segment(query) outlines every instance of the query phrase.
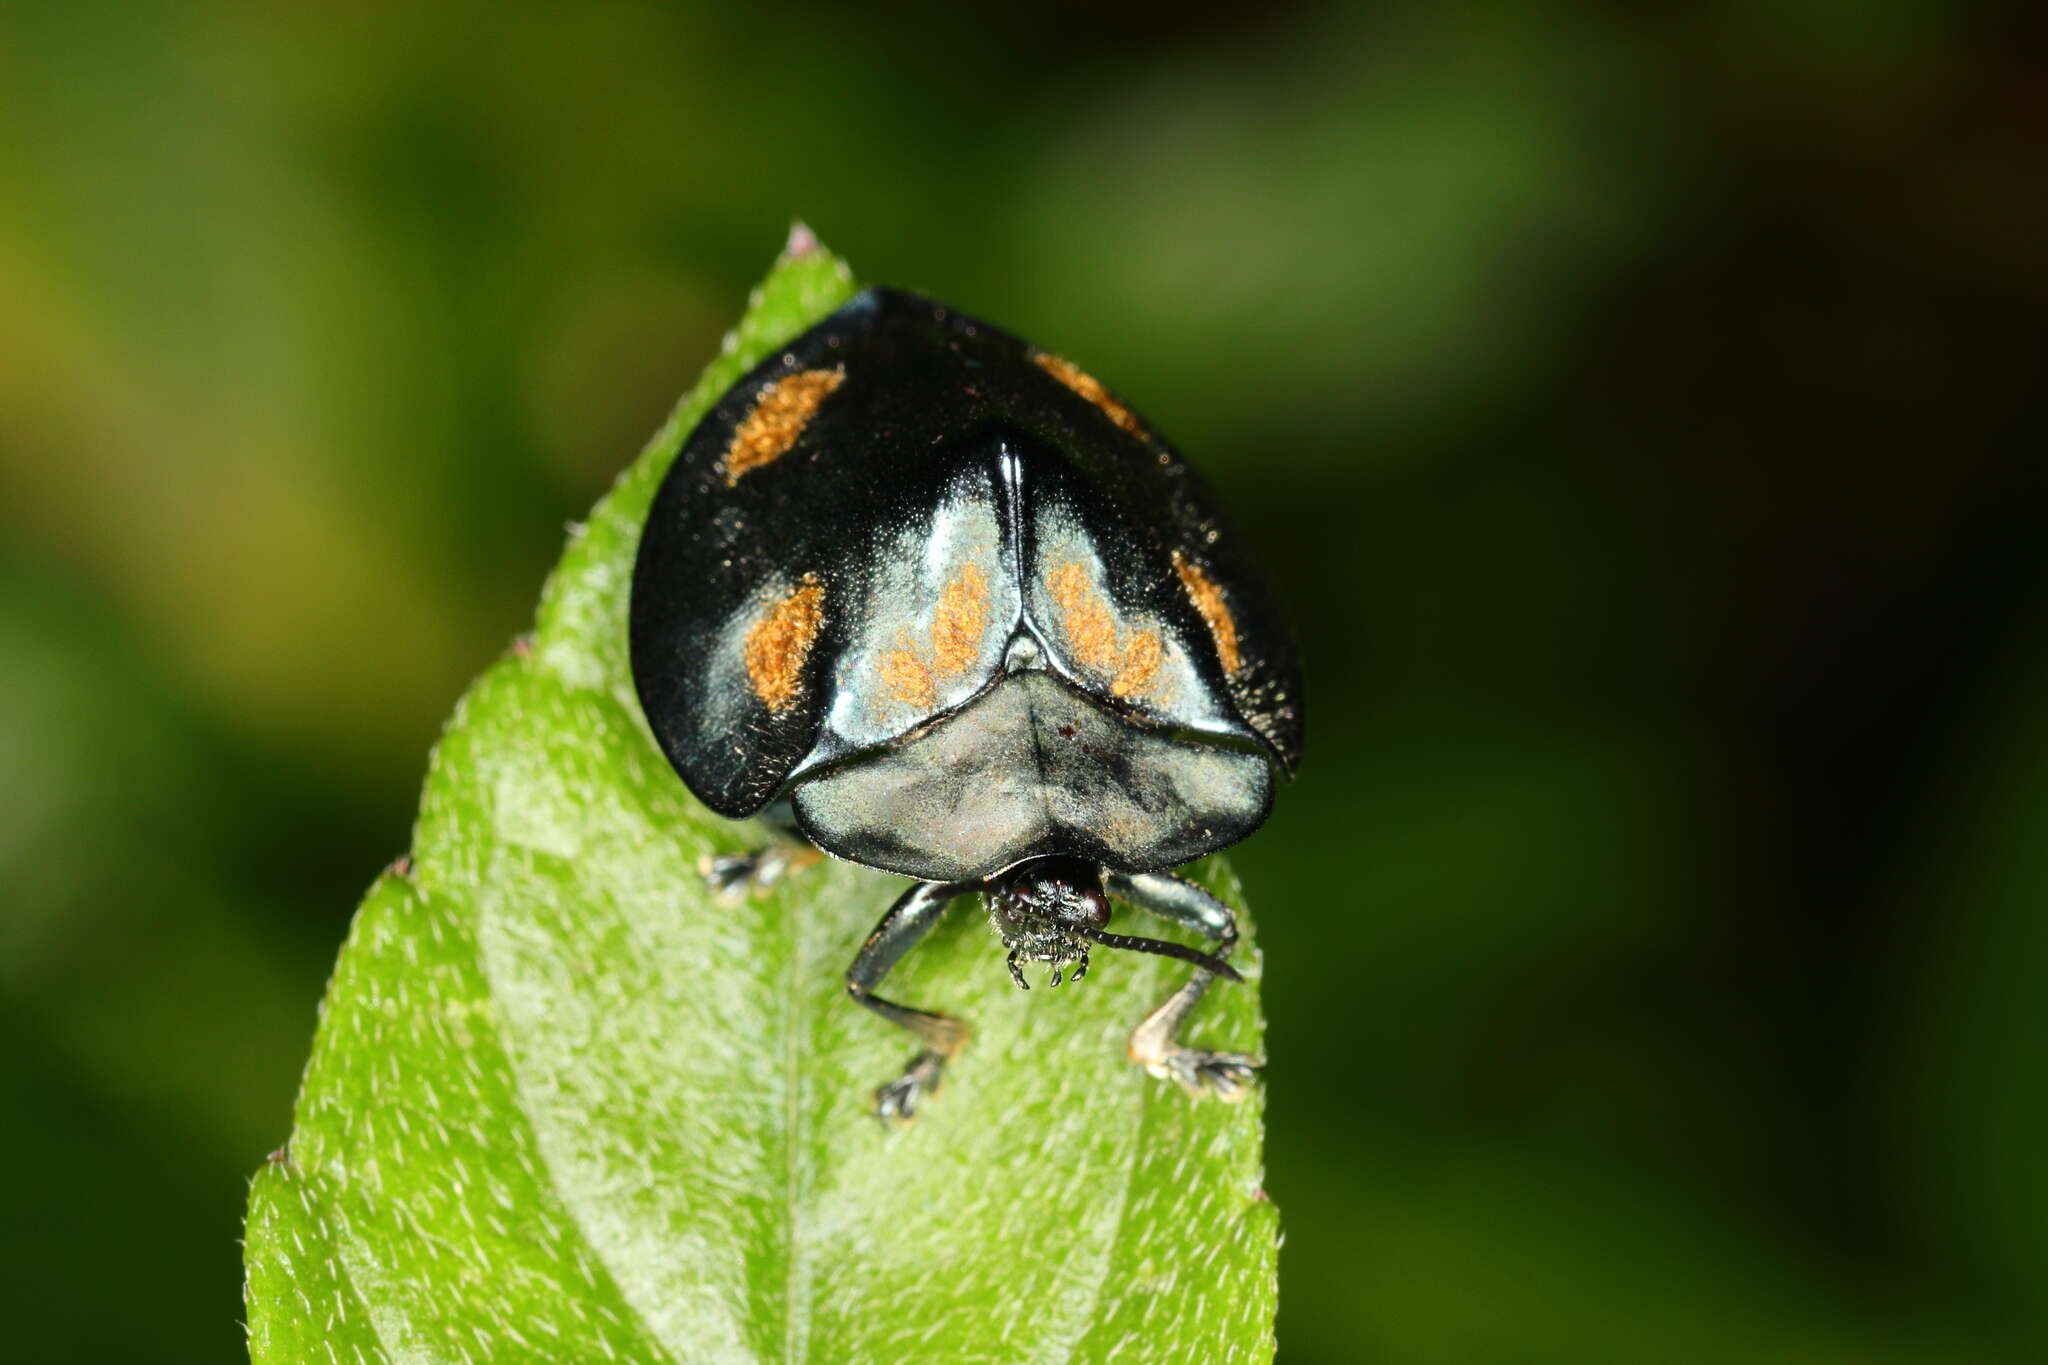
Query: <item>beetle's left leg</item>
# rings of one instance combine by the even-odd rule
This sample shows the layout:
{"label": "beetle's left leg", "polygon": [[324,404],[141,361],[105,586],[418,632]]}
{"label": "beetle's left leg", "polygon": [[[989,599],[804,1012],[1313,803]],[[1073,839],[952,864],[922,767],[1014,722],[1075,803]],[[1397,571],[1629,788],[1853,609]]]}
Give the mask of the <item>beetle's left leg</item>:
{"label": "beetle's left leg", "polygon": [[[1183,1023],[1206,992],[1214,974],[1199,968],[1192,977],[1145,1017],[1129,1037],[1129,1057],[1155,1077],[1173,1080],[1190,1094],[1234,1101],[1244,1098],[1263,1063],[1256,1057],[1241,1053],[1203,1051],[1185,1046],[1176,1037]],[[1216,941],[1216,957],[1227,959],[1238,938],[1234,915],[1227,905],[1197,885],[1167,873],[1107,874],[1104,880],[1105,891],[1173,923],[1189,927]]]}
{"label": "beetle's left leg", "polygon": [[767,890],[787,874],[817,864],[824,855],[799,832],[790,803],[784,799],[770,806],[755,818],[769,831],[770,842],[745,854],[708,856],[699,861],[699,870],[722,900],[735,903],[756,890]]}

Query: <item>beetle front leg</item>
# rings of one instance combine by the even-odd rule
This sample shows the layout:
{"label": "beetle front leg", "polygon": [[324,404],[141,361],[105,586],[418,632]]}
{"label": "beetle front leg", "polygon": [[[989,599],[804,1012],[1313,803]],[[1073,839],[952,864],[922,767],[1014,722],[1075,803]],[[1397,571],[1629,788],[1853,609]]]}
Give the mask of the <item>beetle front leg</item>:
{"label": "beetle front leg", "polygon": [[[1173,1080],[1194,1097],[1212,1096],[1231,1103],[1244,1098],[1264,1063],[1249,1054],[1198,1050],[1182,1045],[1177,1036],[1181,1026],[1208,989],[1214,973],[1201,969],[1144,1018],[1129,1037],[1128,1052],[1132,1060],[1157,1078]],[[1167,921],[1194,929],[1216,942],[1215,956],[1226,961],[1238,938],[1234,915],[1228,906],[1201,887],[1167,873],[1106,874],[1104,890]]]}
{"label": "beetle front leg", "polygon": [[896,963],[930,930],[953,900],[972,889],[971,885],[919,883],[900,896],[866,939],[846,974],[847,990],[855,1001],[917,1036],[926,1045],[899,1077],[875,1090],[876,1114],[885,1121],[906,1122],[913,1118],[921,1098],[938,1090],[946,1064],[956,1058],[968,1039],[969,1026],[961,1019],[892,1002],[873,993]]}

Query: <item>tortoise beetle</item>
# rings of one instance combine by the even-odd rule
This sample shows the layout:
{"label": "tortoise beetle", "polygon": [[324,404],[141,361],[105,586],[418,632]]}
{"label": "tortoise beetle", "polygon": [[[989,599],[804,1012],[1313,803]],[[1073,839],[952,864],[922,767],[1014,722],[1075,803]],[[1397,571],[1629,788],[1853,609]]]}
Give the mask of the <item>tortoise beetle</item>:
{"label": "tortoise beetle", "polygon": [[[1260,1065],[1253,1057],[1185,1048],[1175,1035],[1215,975],[1241,979],[1226,961],[1237,933],[1224,903],[1167,870],[1245,837],[1267,817],[1276,774],[1291,775],[1302,744],[1301,682],[1294,647],[1262,580],[1204,484],[1149,425],[1086,372],[1011,335],[913,293],[869,288],[751,370],[695,426],[662,483],[644,527],[631,589],[630,650],[635,686],[654,737],[691,792],[722,817],[766,819],[789,835],[781,847],[707,869],[726,891],[773,879],[805,842],[838,857],[915,879],[865,941],[845,977],[853,999],[917,1036],[923,1051],[875,1096],[882,1117],[908,1120],[967,1041],[965,1022],[876,995],[885,975],[961,895],[982,895],[1020,988],[1026,961],[1082,978],[1091,946],[1133,949],[1189,960],[1198,970],[1133,1031],[1131,1059],[1193,1093],[1240,1098]],[[1214,952],[1106,931],[1112,897],[1206,936]]]}

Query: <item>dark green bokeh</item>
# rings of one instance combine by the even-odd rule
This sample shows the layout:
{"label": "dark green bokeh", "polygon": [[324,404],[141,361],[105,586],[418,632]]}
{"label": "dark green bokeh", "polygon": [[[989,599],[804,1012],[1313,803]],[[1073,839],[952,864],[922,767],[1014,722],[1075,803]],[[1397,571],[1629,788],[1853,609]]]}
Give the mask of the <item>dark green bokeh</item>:
{"label": "dark green bokeh", "polygon": [[0,12],[0,1160],[12,1172],[0,1266],[14,1359],[219,1361],[237,1353],[242,1182],[282,1135],[324,973],[363,885],[404,846],[427,745],[462,686],[526,621],[565,520],[581,514],[696,373],[796,216],[871,278],[922,288],[1069,354],[1122,390],[1224,488],[1295,604],[1311,672],[1310,757],[1272,825],[1237,855],[1271,956],[1271,1188],[1284,1213],[1282,1359],[1308,1362],[2027,1361],[2048,1349],[2048,488],[2048,186],[2040,24],[1938,3],[1693,5],[1643,19],[1615,7],[1400,3],[1376,7],[775,8],[17,4]]}

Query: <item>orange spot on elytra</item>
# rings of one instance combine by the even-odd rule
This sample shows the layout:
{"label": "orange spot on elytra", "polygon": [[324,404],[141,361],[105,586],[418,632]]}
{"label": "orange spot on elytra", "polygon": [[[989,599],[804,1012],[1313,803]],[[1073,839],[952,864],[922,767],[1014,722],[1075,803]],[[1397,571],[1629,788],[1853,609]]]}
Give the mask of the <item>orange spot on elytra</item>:
{"label": "orange spot on elytra", "polygon": [[1046,577],[1047,586],[1060,610],[1070,649],[1078,661],[1091,668],[1108,671],[1114,664],[1118,654],[1115,621],[1106,604],[1093,587],[1083,566],[1076,560],[1069,560],[1049,571]]}
{"label": "orange spot on elytra", "polygon": [[1217,650],[1218,658],[1227,674],[1235,674],[1243,664],[1237,626],[1219,588],[1198,566],[1176,550],[1173,555],[1174,566],[1192,603],[1205,622]]}
{"label": "orange spot on elytra", "polygon": [[802,371],[782,377],[765,389],[737,428],[721,463],[728,488],[735,485],[745,474],[775,461],[790,449],[826,398],[845,380],[844,369]]}
{"label": "orange spot on elytra", "polygon": [[942,590],[929,625],[930,651],[922,652],[907,642],[884,655],[880,667],[881,681],[891,695],[913,707],[928,708],[936,701],[938,681],[963,673],[976,659],[988,624],[988,581],[979,564],[964,562]]}
{"label": "orange spot on elytra", "polygon": [[1133,633],[1126,644],[1121,665],[1111,684],[1112,695],[1121,697],[1144,692],[1150,685],[1164,658],[1163,642],[1157,632],[1147,630]]}
{"label": "orange spot on elytra", "polygon": [[1121,697],[1143,692],[1151,684],[1164,658],[1164,645],[1157,631],[1139,630],[1121,634],[1115,616],[1079,561],[1070,559],[1047,572],[1046,585],[1061,613],[1061,622],[1075,660],[1087,667],[1111,675],[1111,694]]}
{"label": "orange spot on elytra", "polygon": [[978,564],[968,562],[963,564],[943,590],[931,624],[933,667],[941,675],[953,675],[964,671],[977,657],[988,619],[988,587],[986,577]]}
{"label": "orange spot on elytra", "polygon": [[879,670],[883,684],[895,698],[919,709],[931,707],[937,697],[931,667],[909,649],[897,648],[885,654]]}
{"label": "orange spot on elytra", "polygon": [[1038,352],[1032,357],[1037,365],[1069,389],[1099,409],[1116,425],[1133,436],[1144,438],[1147,434],[1134,413],[1110,394],[1106,388],[1091,375],[1060,357],[1044,352]]}
{"label": "orange spot on elytra", "polygon": [[794,706],[804,667],[822,624],[823,590],[815,575],[806,575],[797,588],[770,607],[747,632],[743,645],[743,657],[753,691],[771,712],[779,714]]}

